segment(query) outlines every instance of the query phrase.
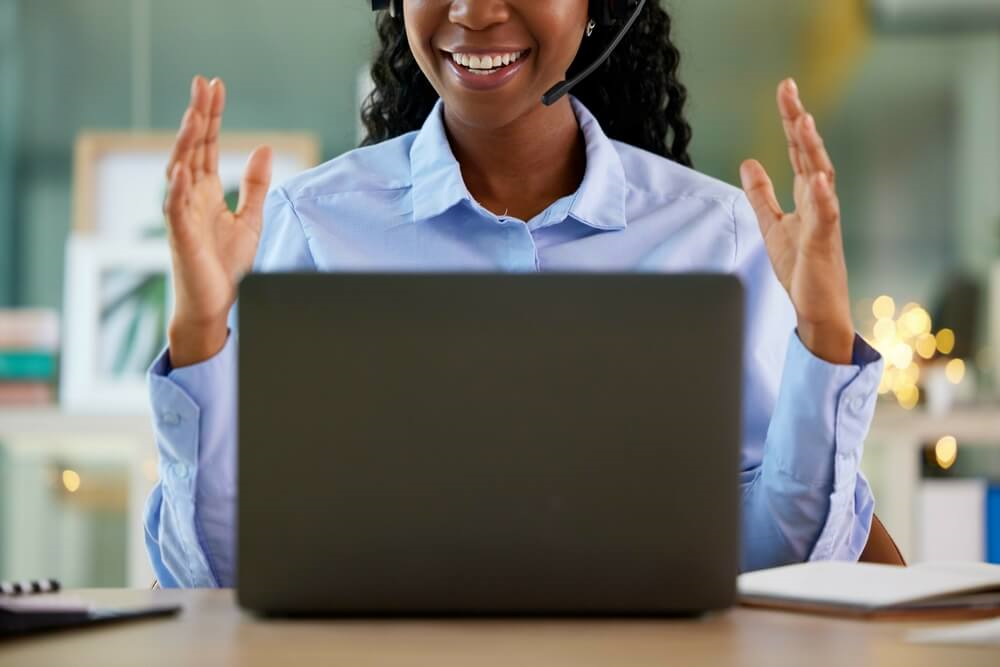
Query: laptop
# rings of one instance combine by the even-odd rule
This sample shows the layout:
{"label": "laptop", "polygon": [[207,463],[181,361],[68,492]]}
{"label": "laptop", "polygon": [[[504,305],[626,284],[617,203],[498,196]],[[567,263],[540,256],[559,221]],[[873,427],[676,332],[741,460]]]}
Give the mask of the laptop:
{"label": "laptop", "polygon": [[247,610],[273,615],[692,615],[733,605],[739,560],[739,469],[744,294],[738,278],[723,275],[589,274],[311,274],[249,274],[239,289],[238,601]]}

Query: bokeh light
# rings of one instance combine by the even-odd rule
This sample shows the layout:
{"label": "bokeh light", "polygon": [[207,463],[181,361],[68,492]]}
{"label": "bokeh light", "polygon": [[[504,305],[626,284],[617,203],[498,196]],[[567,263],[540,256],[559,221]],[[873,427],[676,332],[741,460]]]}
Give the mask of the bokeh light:
{"label": "bokeh light", "polygon": [[938,332],[936,339],[938,352],[944,355],[948,355],[953,352],[955,345],[955,334],[953,330],[945,328]]}
{"label": "bokeh light", "polygon": [[909,311],[904,318],[909,335],[915,337],[930,333],[932,325],[931,317],[926,310],[919,306]]}
{"label": "bokeh light", "polygon": [[[924,375],[922,365],[935,360],[939,355],[950,356],[955,350],[956,333],[947,327],[935,333],[933,320],[928,310],[916,302],[908,302],[900,309],[891,296],[883,295],[871,301],[859,302],[859,306],[869,304],[874,320],[869,316],[864,322],[865,329],[872,333],[864,339],[885,358],[885,367],[878,389],[880,395],[894,394],[898,403],[906,409],[912,410],[921,402],[921,380]],[[945,371],[947,379],[954,384],[961,383],[967,371],[966,362],[953,359],[946,364]]]}
{"label": "bokeh light", "polygon": [[873,313],[877,319],[883,319],[890,320],[894,317],[896,308],[894,300],[890,297],[884,295],[877,298],[874,303],[872,309]]}
{"label": "bokeh light", "polygon": [[878,393],[881,395],[885,395],[892,391],[894,385],[895,375],[895,369],[890,368],[884,373],[879,386]]}
{"label": "bokeh light", "polygon": [[949,361],[946,367],[946,376],[949,382],[956,385],[962,382],[966,373],[966,366],[964,361],[960,359],[954,359]]}
{"label": "bokeh light", "polygon": [[68,469],[62,472],[62,481],[65,489],[71,493],[78,491],[81,485],[81,477],[76,471]]}
{"label": "bokeh light", "polygon": [[890,319],[879,319],[874,328],[874,334],[875,340],[881,343],[886,343],[892,340],[896,335],[896,325],[894,321]]}
{"label": "bokeh light", "polygon": [[913,385],[909,385],[896,392],[896,396],[900,406],[906,410],[912,410],[918,405],[920,398],[920,392],[919,388]]}
{"label": "bokeh light", "polygon": [[924,333],[917,340],[915,346],[917,354],[922,358],[926,360],[932,359],[937,351],[937,339],[932,333]]}
{"label": "bokeh light", "polygon": [[897,369],[905,369],[913,362],[914,350],[908,344],[901,342],[896,344],[891,353],[890,361]]}
{"label": "bokeh light", "polygon": [[958,446],[956,438],[949,436],[945,436],[938,441],[935,446],[934,451],[936,462],[942,469],[947,470],[951,468],[957,460]]}
{"label": "bokeh light", "polygon": [[921,375],[921,369],[919,365],[915,363],[912,363],[905,368],[898,372],[904,379],[907,384],[914,385],[918,385]]}

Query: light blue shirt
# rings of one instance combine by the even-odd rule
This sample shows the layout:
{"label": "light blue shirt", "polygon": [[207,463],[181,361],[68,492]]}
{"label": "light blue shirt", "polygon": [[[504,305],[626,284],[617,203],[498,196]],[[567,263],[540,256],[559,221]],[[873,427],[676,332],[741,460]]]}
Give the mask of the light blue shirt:
{"label": "light blue shirt", "polygon": [[[576,193],[559,199],[528,222],[492,214],[471,197],[446,136],[440,99],[422,129],[379,144],[351,151],[272,190],[266,203],[264,230],[255,263],[255,271],[460,271],[721,272],[739,275],[747,290],[741,483],[743,519],[742,569],[749,570],[808,560],[857,560],[866,542],[875,505],[868,485],[859,470],[865,436],[873,418],[883,363],[878,354],[857,337],[853,365],[834,366],[811,355],[795,334],[795,311],[771,268],[753,211],[741,191],[651,153],[608,138],[590,112],[574,97],[569,97],[585,138],[587,162],[584,180]],[[233,329],[223,350],[214,358],[190,367],[171,369],[166,351],[154,363],[148,376],[160,459],[160,480],[147,502],[145,521],[146,542],[155,572],[163,586],[231,586],[235,575],[236,333]],[[699,443],[684,443],[695,452]]]}

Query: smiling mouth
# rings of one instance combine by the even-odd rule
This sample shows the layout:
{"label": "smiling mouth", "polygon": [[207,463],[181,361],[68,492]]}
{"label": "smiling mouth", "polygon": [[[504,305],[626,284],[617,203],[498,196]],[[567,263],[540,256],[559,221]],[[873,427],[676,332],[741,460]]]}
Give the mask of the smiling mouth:
{"label": "smiling mouth", "polygon": [[530,48],[515,52],[500,52],[492,54],[473,54],[453,53],[441,50],[443,56],[457,67],[476,76],[487,76],[501,72],[511,67],[520,61],[524,60],[530,53]]}

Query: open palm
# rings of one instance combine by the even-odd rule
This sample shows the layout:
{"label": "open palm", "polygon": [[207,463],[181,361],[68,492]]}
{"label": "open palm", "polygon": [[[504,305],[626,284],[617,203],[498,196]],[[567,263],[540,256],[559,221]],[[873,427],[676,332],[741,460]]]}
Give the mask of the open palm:
{"label": "open palm", "polygon": [[796,210],[789,213],[783,211],[776,197],[772,181],[760,163],[750,159],[741,166],[741,173],[744,189],[756,213],[768,254],[776,275],[788,293],[797,313],[800,338],[814,354],[833,363],[849,363],[853,347],[854,331],[850,309],[847,271],[842,238],[840,206],[835,189],[835,171],[812,116],[805,111],[793,81],[787,79],[778,89],[778,104],[788,142],[790,159],[795,173],[794,198]]}
{"label": "open palm", "polygon": [[[224,341],[226,317],[236,298],[236,288],[241,277],[251,269],[259,241],[263,218],[263,207],[270,182],[271,150],[265,147],[257,149],[250,158],[243,180],[236,213],[229,211],[218,172],[219,136],[226,99],[225,85],[218,78],[210,82],[198,76],[193,82],[190,106],[186,111],[168,168],[169,190],[164,206],[171,245],[176,303],[171,323],[172,339],[198,340],[209,348],[219,348]],[[172,358],[190,356],[179,350],[171,341]]]}

